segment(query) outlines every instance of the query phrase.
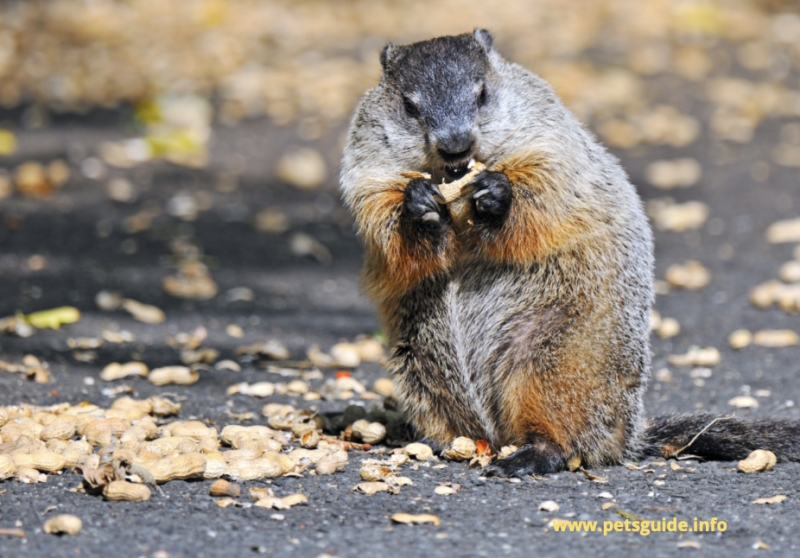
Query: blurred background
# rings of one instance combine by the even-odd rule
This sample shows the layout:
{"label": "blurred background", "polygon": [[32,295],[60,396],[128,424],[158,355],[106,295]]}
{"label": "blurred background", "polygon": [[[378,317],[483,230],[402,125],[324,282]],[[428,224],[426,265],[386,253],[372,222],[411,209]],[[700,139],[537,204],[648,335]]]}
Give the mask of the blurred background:
{"label": "blurred background", "polygon": [[[379,51],[387,41],[403,43],[488,28],[501,54],[548,79],[562,99],[622,162],[646,205],[656,236],[657,307],[652,319],[653,377],[645,402],[648,415],[699,410],[742,416],[800,419],[800,137],[800,0],[335,0],[0,0],[0,405],[110,404],[115,397],[170,396],[181,403],[180,419],[263,424],[262,405],[277,402],[322,412],[341,412],[347,405],[380,406],[386,383],[379,323],[358,288],[362,251],[338,194],[338,169],[348,121],[361,94],[380,80]],[[548,520],[535,510],[550,486],[566,511],[597,514],[596,490],[571,475],[533,484],[473,486],[463,469],[420,469],[407,508],[396,495],[363,503],[345,499],[354,478],[334,484],[312,476],[275,482],[279,490],[308,487],[312,505],[273,520],[211,506],[202,483],[169,483],[172,500],[157,498],[140,512],[67,492],[75,479],[55,476],[49,485],[3,484],[4,519],[35,533],[58,495],[67,510],[79,510],[90,536],[72,541],[34,536],[14,556],[66,555],[122,548],[122,555],[212,554],[237,556],[283,549],[282,555],[374,555],[376,548],[399,548],[395,555],[425,555],[434,534],[388,527],[390,512],[425,509],[443,516],[442,549],[495,556],[516,546],[527,551]],[[617,470],[610,486],[626,510],[639,514],[639,496],[650,514],[680,508],[687,518],[717,516],[731,521],[730,537],[712,537],[737,556],[761,535],[779,551],[795,542],[789,507],[754,514],[751,495],[788,494],[791,507],[797,468],[784,464],[762,480],[736,481],[723,464],[671,473],[667,485]],[[151,369],[181,363],[193,368],[192,385],[157,385],[153,378],[123,377],[109,364],[139,361]],[[620,539],[620,555],[637,544],[660,556],[679,551],[673,539]],[[468,496],[434,501],[431,483],[464,478]],[[267,400],[244,390],[265,379],[276,382]],[[536,538],[537,548],[561,550],[578,541]]]}
{"label": "blurred background", "polygon": [[[379,327],[358,291],[359,250],[350,218],[339,202],[337,172],[347,124],[360,95],[379,80],[378,52],[387,41],[402,43],[484,27],[493,32],[499,52],[548,79],[569,107],[619,156],[645,200],[657,234],[659,293],[681,288],[703,292],[658,305],[695,333],[675,343],[721,345],[748,302],[749,290],[781,275],[781,289],[799,278],[779,266],[796,255],[800,168],[800,3],[786,0],[508,0],[498,7],[471,0],[408,1],[49,0],[0,3],[0,317],[70,304],[90,314],[77,328],[124,327],[130,316],[118,311],[125,296],[167,311],[164,336],[203,322],[222,345],[236,342],[224,334],[232,323],[246,335],[278,334],[296,352],[313,342],[335,342]],[[763,234],[776,221],[786,221],[783,236],[766,241]],[[19,353],[31,347],[25,337],[3,347]],[[796,287],[784,310],[800,309]],[[18,335],[14,320],[5,320],[0,328]],[[686,260],[699,260],[700,266],[672,268]],[[673,324],[663,339],[679,335]],[[55,337],[50,346],[65,348]]]}

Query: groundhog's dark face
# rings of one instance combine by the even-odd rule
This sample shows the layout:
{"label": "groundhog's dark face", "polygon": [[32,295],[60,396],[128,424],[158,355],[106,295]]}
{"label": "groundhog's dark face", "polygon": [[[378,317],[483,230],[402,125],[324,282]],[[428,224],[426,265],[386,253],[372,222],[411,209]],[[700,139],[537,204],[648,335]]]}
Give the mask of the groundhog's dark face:
{"label": "groundhog's dark face", "polygon": [[394,109],[393,119],[408,133],[424,143],[430,167],[441,168],[451,178],[457,178],[466,173],[469,161],[476,156],[481,142],[480,125],[491,109],[492,97],[493,70],[489,57],[492,46],[491,36],[485,31],[479,30],[472,34],[466,34],[453,37],[442,37],[405,46],[387,46],[381,54],[386,94],[390,96],[390,104]]}

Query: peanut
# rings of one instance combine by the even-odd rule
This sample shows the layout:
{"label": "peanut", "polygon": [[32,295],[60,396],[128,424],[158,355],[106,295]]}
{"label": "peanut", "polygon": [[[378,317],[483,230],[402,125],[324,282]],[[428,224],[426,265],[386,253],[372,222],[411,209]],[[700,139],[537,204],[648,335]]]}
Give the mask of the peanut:
{"label": "peanut", "polygon": [[476,455],[477,447],[475,443],[472,439],[465,437],[458,437],[452,442],[451,446],[444,450],[443,455],[444,459],[461,461],[463,460],[470,459]]}
{"label": "peanut", "polygon": [[406,454],[414,457],[419,461],[425,461],[429,459],[433,456],[433,452],[431,448],[427,445],[422,443],[411,443],[406,446],[403,450]]}
{"label": "peanut", "polygon": [[384,425],[377,422],[370,422],[364,419],[361,419],[354,422],[352,426],[354,434],[360,438],[364,443],[374,444],[383,440],[386,435],[386,429]]}
{"label": "peanut", "polygon": [[66,460],[62,455],[45,450],[27,454],[19,454],[11,455],[18,469],[30,468],[45,472],[53,473],[62,469],[66,466]]}
{"label": "peanut", "polygon": [[449,183],[445,183],[438,186],[441,197],[436,196],[436,200],[440,203],[448,204],[460,197],[465,186],[471,182],[477,175],[484,171],[486,167],[483,163],[471,160],[468,167],[471,170],[465,175],[459,179]]}
{"label": "peanut", "polygon": [[147,467],[157,482],[162,483],[172,480],[181,480],[199,478],[203,478],[206,465],[206,460],[202,455],[196,454],[185,454],[174,457],[162,459]]}
{"label": "peanut", "polygon": [[347,453],[344,451],[338,451],[331,454],[324,456],[318,460],[315,470],[317,475],[328,475],[345,470],[347,464],[349,460]]}
{"label": "peanut", "polygon": [[241,495],[241,487],[239,484],[231,483],[223,479],[219,479],[211,485],[209,492],[211,496],[225,496],[237,498]]}
{"label": "peanut", "polygon": [[284,472],[283,466],[276,460],[268,457],[256,459],[243,459],[235,461],[229,464],[225,471],[224,475],[235,480],[244,481],[265,478],[276,478],[281,476]]}
{"label": "peanut", "polygon": [[776,464],[776,457],[773,452],[764,450],[755,450],[745,459],[738,462],[738,468],[741,472],[748,473],[763,471],[769,471],[773,469]]}
{"label": "peanut", "polygon": [[111,418],[94,422],[87,426],[84,432],[87,441],[94,446],[106,446],[110,444],[113,436],[118,436],[124,433],[131,425],[128,421],[118,418]]}
{"label": "peanut", "polygon": [[57,420],[44,428],[40,435],[40,439],[45,442],[52,439],[67,440],[71,438],[75,435],[76,431],[75,425],[67,421],[63,421]]}
{"label": "peanut", "polygon": [[199,378],[199,373],[184,366],[169,366],[152,370],[148,376],[149,381],[155,385],[160,386],[171,384],[186,385],[191,385],[197,382]]}
{"label": "peanut", "polygon": [[103,494],[106,499],[114,501],[121,501],[142,502],[151,499],[151,491],[146,485],[127,482],[125,481],[112,481],[103,488]]}
{"label": "peanut", "polygon": [[0,480],[4,480],[12,477],[16,474],[17,470],[16,462],[10,457],[6,455],[0,455]]}
{"label": "peanut", "polygon": [[50,534],[61,534],[76,535],[82,530],[82,520],[75,515],[62,514],[53,517],[46,521],[43,526],[43,532]]}
{"label": "peanut", "polygon": [[147,366],[143,362],[127,362],[126,364],[112,363],[106,366],[100,374],[100,378],[105,381],[111,381],[126,378],[130,376],[134,376],[147,377],[149,370]]}

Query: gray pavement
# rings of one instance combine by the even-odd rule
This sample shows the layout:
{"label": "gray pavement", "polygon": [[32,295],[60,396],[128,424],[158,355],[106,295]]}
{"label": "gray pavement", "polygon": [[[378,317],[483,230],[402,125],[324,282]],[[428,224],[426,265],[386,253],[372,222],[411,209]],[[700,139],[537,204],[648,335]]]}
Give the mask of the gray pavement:
{"label": "gray pavement", "polygon": [[[206,344],[231,359],[235,346],[269,337],[282,339],[298,359],[314,342],[324,347],[378,328],[368,303],[358,293],[360,248],[338,197],[334,178],[320,192],[299,192],[272,179],[280,146],[297,141],[292,132],[258,121],[216,130],[210,168],[194,171],[162,163],[116,172],[147,188],[133,205],[111,202],[103,193],[103,183],[76,176],[54,198],[42,201],[12,197],[0,204],[0,316],[72,304],[85,314],[81,321],[57,331],[38,331],[31,338],[0,337],[0,360],[16,361],[29,352],[50,363],[54,383],[42,385],[0,373],[0,405],[88,401],[108,405],[98,373],[106,363],[138,356],[152,367],[177,363],[177,350],[165,344],[166,337],[204,325],[210,333]],[[270,555],[275,556],[584,556],[595,553],[624,556],[755,555],[754,543],[764,541],[777,556],[800,553],[796,519],[800,506],[800,464],[781,464],[773,471],[747,477],[735,471],[735,463],[681,462],[679,470],[657,464],[638,471],[616,466],[594,471],[608,482],[593,482],[579,472],[517,482],[480,478],[480,472],[455,463],[405,472],[415,482],[396,495],[384,493],[369,497],[353,492],[362,455],[354,451],[346,472],[330,477],[308,476],[245,483],[245,487],[270,484],[279,496],[303,491],[310,503],[281,512],[257,508],[218,508],[207,493],[210,482],[170,482],[146,504],[116,503],[70,491],[81,483],[78,474],[53,475],[46,484],[0,483],[0,529],[21,525],[28,538],[0,537],[0,557],[67,556],[150,557],[163,550],[173,557]],[[691,154],[703,164],[704,176],[698,186],[670,193],[679,201],[702,200],[711,206],[711,219],[700,231],[656,233],[657,277],[671,264],[696,258],[712,271],[711,285],[697,292],[675,291],[657,298],[657,310],[680,321],[682,333],[666,342],[653,335],[654,369],[670,368],[673,381],[652,381],[646,403],[649,415],[696,410],[730,413],[729,398],[768,389],[757,410],[737,410],[737,416],[800,419],[800,347],[728,349],[726,336],[739,327],[800,330],[800,318],[775,309],[757,310],[746,299],[750,288],[777,275],[780,264],[791,258],[792,245],[768,245],[762,233],[771,222],[800,214],[798,170],[775,167],[767,183],[756,185],[749,174],[752,164],[763,159],[778,135],[777,123],[766,122],[748,145],[721,145],[702,138],[686,149],[643,148],[619,154],[637,186],[644,184],[643,171],[648,161]],[[194,417],[227,424],[226,410],[258,412],[264,401],[224,393],[234,382],[276,379],[250,363],[241,372],[208,371],[195,386],[158,388],[143,380],[130,381],[138,398],[171,391],[184,399],[180,418]],[[169,270],[169,241],[180,233],[202,245],[222,294],[210,302],[185,302],[167,296],[159,284]],[[8,168],[31,158],[46,161],[75,152],[77,143],[92,154],[100,141],[125,136],[120,126],[57,121],[44,131],[19,131],[21,152],[0,162]],[[603,522],[627,519],[618,512],[649,520],[723,520],[728,526],[723,533],[560,533],[547,526],[555,518]],[[153,203],[161,206],[179,190],[207,191],[214,205],[191,224],[164,215],[148,230],[128,236],[119,228],[122,219]],[[95,294],[105,288],[162,308],[169,317],[164,325],[144,325],[121,313],[101,313],[92,302]],[[132,346],[102,346],[94,363],[76,362],[66,344],[69,337],[94,336],[110,326],[132,331],[140,341]],[[668,355],[685,352],[691,345],[712,345],[722,350],[723,360],[703,382],[666,363]],[[280,205],[292,219],[292,229],[282,234],[258,234],[248,221],[266,205]],[[288,238],[299,231],[313,235],[332,252],[329,266],[291,254]],[[76,538],[42,534],[41,524],[56,511],[82,517],[84,529]],[[225,194],[213,190],[215,179],[236,153],[248,162],[237,191]],[[441,526],[396,526],[388,518],[396,512],[431,513],[441,518]],[[255,291],[254,302],[226,302],[225,291],[242,285]],[[369,385],[384,373],[376,364],[359,367],[353,376]],[[458,482],[464,488],[455,496],[438,496],[433,491],[440,481]],[[48,267],[30,272],[24,264],[33,253],[46,256]],[[333,140],[316,145],[335,166],[338,148]],[[781,494],[789,497],[778,505],[754,505],[753,499]],[[234,340],[223,331],[230,322],[244,327],[246,337]],[[320,411],[342,410],[346,402],[319,402]],[[558,512],[537,511],[544,500],[558,501]],[[639,190],[645,200],[664,194],[644,185]],[[309,406],[298,398],[274,396],[269,400]],[[685,541],[699,542],[700,548],[679,548]]]}

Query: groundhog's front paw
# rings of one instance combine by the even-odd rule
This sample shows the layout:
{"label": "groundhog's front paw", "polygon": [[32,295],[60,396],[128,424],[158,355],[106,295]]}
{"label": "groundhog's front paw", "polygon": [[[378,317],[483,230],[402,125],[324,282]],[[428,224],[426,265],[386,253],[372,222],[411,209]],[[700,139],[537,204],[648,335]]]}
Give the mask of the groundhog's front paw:
{"label": "groundhog's front paw", "polygon": [[404,196],[404,214],[410,220],[416,222],[424,228],[438,228],[445,220],[448,214],[446,206],[438,203],[434,196],[441,196],[437,187],[432,181],[421,178],[410,180],[406,188]]}
{"label": "groundhog's front paw", "polygon": [[506,175],[500,172],[487,171],[482,173],[471,183],[474,188],[471,198],[473,203],[475,218],[498,222],[507,214],[512,202],[512,191],[510,183]]}

